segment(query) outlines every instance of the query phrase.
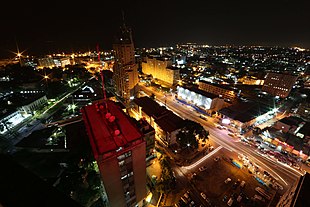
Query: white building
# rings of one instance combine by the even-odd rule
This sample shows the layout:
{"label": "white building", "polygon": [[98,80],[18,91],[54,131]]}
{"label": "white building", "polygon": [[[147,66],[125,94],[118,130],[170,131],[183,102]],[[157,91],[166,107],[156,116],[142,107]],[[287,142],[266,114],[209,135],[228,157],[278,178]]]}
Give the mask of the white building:
{"label": "white building", "polygon": [[191,104],[195,105],[203,109],[213,111],[218,111],[218,110],[227,106],[230,105],[224,101],[224,99],[218,97],[220,96],[213,94],[197,89],[193,88],[189,88],[178,86],[177,85],[177,90],[178,98],[180,98]]}

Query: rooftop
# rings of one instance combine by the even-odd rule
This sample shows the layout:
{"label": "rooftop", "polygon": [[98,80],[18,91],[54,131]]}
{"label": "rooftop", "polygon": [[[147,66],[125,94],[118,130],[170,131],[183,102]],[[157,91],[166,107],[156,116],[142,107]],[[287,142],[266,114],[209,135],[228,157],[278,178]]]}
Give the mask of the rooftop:
{"label": "rooftop", "polygon": [[82,108],[83,119],[86,127],[95,158],[99,155],[102,155],[106,153],[113,152],[121,148],[126,148],[132,146],[137,141],[142,143],[142,134],[140,131],[132,121],[119,106],[118,106],[112,101],[107,101],[108,111],[105,107],[105,105],[102,100],[92,105],[86,106]]}
{"label": "rooftop", "polygon": [[168,111],[165,115],[165,116],[155,120],[155,121],[160,127],[163,131],[168,132],[172,132],[183,127],[184,127],[184,120],[172,112],[168,110],[166,111]]}
{"label": "rooftop", "polygon": [[16,111],[20,107],[25,106],[46,95],[44,94],[46,93],[13,93],[0,99],[0,119],[7,116],[12,113]]}
{"label": "rooftop", "polygon": [[298,132],[305,135],[306,136],[310,136],[310,122],[306,122],[305,126],[304,124],[303,126]]}
{"label": "rooftop", "polygon": [[161,106],[155,102],[155,101],[148,97],[141,97],[139,98],[134,99],[134,100],[135,103],[143,108],[144,114],[145,112],[148,116],[157,117],[157,118],[161,116],[165,113],[166,113],[167,109],[165,107]]}
{"label": "rooftop", "polygon": [[202,80],[198,81],[200,82],[211,85],[221,88],[232,91],[239,91],[235,89],[234,89],[228,85],[218,84],[213,83],[206,81]]}
{"label": "rooftop", "polygon": [[218,98],[219,96],[212,93],[207,92],[199,89],[195,87],[179,86],[180,87],[185,88],[183,89],[187,89],[201,95],[206,97],[209,98],[213,99],[214,98]]}
{"label": "rooftop", "polygon": [[249,121],[257,117],[266,113],[271,110],[271,109],[272,108],[267,105],[257,102],[247,101],[249,102],[240,102],[231,106],[221,109],[219,112],[224,115],[235,120],[237,120],[244,123]]}
{"label": "rooftop", "polygon": [[184,125],[184,120],[175,114],[171,111],[167,110],[164,106],[160,106],[157,102],[148,97],[139,97],[141,98],[134,99],[134,102],[141,107],[142,107],[143,112],[150,116],[154,118],[156,123],[160,126],[161,129],[167,132],[171,132],[183,127]]}
{"label": "rooftop", "polygon": [[172,70],[180,70],[181,68],[173,66],[168,66],[167,69]]}
{"label": "rooftop", "polygon": [[290,117],[286,117],[280,120],[280,122],[281,122],[288,125],[293,126],[291,125],[297,126],[302,122],[304,122],[304,120],[298,117],[292,116],[288,116]]}

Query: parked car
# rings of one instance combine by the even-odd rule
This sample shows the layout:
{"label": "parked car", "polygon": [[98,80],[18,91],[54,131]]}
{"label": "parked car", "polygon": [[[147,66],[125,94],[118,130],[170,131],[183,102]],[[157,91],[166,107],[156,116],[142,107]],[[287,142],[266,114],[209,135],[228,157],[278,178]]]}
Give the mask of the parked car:
{"label": "parked car", "polygon": [[223,202],[226,202],[228,198],[226,194],[223,198]]}
{"label": "parked car", "polygon": [[233,202],[233,198],[232,197],[228,200],[227,204],[228,206],[232,206]]}
{"label": "parked car", "polygon": [[253,198],[255,199],[253,200],[259,200],[263,202],[265,202],[265,200],[262,196],[255,194]]}
{"label": "parked car", "polygon": [[189,195],[186,191],[186,194],[185,192],[183,196],[188,199],[190,199],[189,196]]}
{"label": "parked car", "polygon": [[231,178],[228,177],[228,178],[224,181],[226,185],[228,183],[231,182]]}
{"label": "parked car", "polygon": [[206,201],[207,197],[206,194],[202,192],[200,194]]}
{"label": "parked car", "polygon": [[241,189],[242,188],[244,187],[246,182],[243,180],[240,185]]}
{"label": "parked car", "polygon": [[240,194],[237,198],[237,202],[241,202],[242,198],[242,196]]}

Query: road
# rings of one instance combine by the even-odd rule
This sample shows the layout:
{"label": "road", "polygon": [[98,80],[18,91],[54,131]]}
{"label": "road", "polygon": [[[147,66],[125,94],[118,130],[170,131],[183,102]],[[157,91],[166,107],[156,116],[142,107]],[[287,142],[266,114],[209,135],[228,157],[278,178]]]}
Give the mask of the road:
{"label": "road", "polygon": [[[140,87],[147,95],[155,94],[157,101],[158,101],[166,105],[168,109],[174,112],[181,117],[185,119],[189,119],[201,123],[210,133],[210,140],[227,149],[234,152],[241,153],[247,156],[251,160],[270,173],[284,188],[288,188],[302,173],[294,168],[284,165],[268,157],[263,156],[256,151],[256,148],[250,147],[252,146],[245,145],[237,139],[233,139],[233,138],[229,136],[226,130],[221,130],[215,127],[214,122],[209,119],[206,121],[200,118],[198,113],[191,108],[187,107],[182,104],[177,102],[173,96],[166,96],[162,93],[152,89],[151,87],[146,87],[140,83]],[[185,172],[189,172],[197,170],[198,166],[191,169],[185,169]]]}

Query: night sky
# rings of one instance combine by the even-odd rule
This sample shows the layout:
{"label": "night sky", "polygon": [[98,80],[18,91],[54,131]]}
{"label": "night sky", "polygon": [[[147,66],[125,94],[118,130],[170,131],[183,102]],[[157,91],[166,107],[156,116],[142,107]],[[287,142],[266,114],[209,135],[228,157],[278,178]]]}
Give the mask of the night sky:
{"label": "night sky", "polygon": [[132,0],[124,1],[90,1],[63,3],[66,1],[42,1],[40,5],[25,1],[21,3],[15,1],[1,6],[0,19],[0,58],[15,56],[9,51],[16,51],[15,38],[21,51],[26,50],[26,54],[35,55],[56,52],[73,52],[89,50],[95,50],[97,42],[104,49],[111,49],[113,37],[118,31],[118,27],[122,24],[122,9],[125,14],[125,21],[133,30],[133,35],[136,47],[169,46],[178,43],[190,42],[205,43],[211,45],[263,45],[298,46],[310,49],[310,0],[304,0],[216,0],[212,1],[208,0],[200,1],[193,0],[181,1],[170,0],[136,1]]}

